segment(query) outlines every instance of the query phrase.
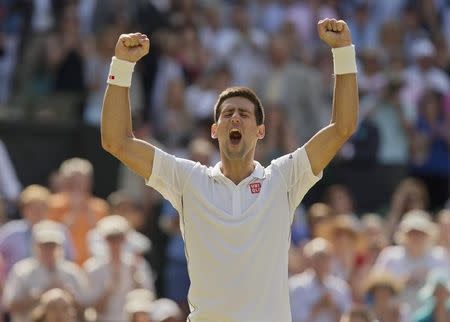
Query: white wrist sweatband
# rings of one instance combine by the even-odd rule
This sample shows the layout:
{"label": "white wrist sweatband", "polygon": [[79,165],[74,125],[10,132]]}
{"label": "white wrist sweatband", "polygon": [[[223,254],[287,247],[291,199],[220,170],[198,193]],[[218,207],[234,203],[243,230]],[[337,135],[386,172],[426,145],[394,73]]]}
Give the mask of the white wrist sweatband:
{"label": "white wrist sweatband", "polygon": [[131,81],[135,63],[124,60],[119,59],[114,56],[111,61],[109,75],[106,83],[123,87],[131,87]]}
{"label": "white wrist sweatband", "polygon": [[357,72],[356,59],[355,51],[355,47],[353,44],[348,46],[336,48],[332,48],[333,59],[334,65],[334,74],[337,75],[348,74]]}

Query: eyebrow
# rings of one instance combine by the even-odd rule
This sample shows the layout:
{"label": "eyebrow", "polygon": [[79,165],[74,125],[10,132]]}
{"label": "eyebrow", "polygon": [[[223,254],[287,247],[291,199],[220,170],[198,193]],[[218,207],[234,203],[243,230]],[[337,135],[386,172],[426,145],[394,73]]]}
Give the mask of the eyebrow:
{"label": "eyebrow", "polygon": [[222,114],[223,113],[230,111],[233,111],[237,109],[240,112],[247,113],[251,114],[251,112],[241,107],[237,108],[232,106],[228,107],[224,107],[222,110]]}

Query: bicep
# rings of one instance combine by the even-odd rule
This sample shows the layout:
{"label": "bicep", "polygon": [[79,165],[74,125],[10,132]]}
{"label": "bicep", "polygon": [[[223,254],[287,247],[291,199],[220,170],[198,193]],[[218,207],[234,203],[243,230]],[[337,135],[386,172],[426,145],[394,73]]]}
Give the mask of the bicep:
{"label": "bicep", "polygon": [[334,157],[339,150],[348,138],[341,135],[334,124],[330,124],[330,125],[324,128],[314,135],[305,145],[305,147],[311,166],[314,175],[318,175],[329,163]]}
{"label": "bicep", "polygon": [[149,178],[152,172],[154,158],[155,152],[155,147],[149,143],[135,138],[128,138],[123,144],[118,151],[114,155],[131,170],[133,171],[145,179]]}

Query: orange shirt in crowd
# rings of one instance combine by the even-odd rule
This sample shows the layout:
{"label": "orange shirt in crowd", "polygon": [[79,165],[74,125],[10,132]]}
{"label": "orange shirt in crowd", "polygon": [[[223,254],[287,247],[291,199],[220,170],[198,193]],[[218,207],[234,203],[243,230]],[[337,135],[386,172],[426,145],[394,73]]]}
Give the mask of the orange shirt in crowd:
{"label": "orange shirt in crowd", "polygon": [[94,197],[89,198],[89,199],[85,205],[79,205],[73,210],[71,210],[68,196],[63,193],[59,193],[52,196],[50,200],[50,204],[49,219],[60,222],[66,225],[71,236],[75,252],[75,262],[81,266],[91,255],[88,249],[87,240],[87,234],[95,225],[100,219],[108,214],[109,208],[107,202],[102,199]]}

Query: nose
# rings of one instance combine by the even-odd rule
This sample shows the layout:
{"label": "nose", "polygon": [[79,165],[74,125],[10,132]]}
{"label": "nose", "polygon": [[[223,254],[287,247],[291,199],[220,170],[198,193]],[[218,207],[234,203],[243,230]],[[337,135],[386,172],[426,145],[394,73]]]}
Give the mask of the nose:
{"label": "nose", "polygon": [[239,124],[240,122],[240,117],[238,113],[239,112],[235,112],[232,116],[231,120],[232,124]]}

